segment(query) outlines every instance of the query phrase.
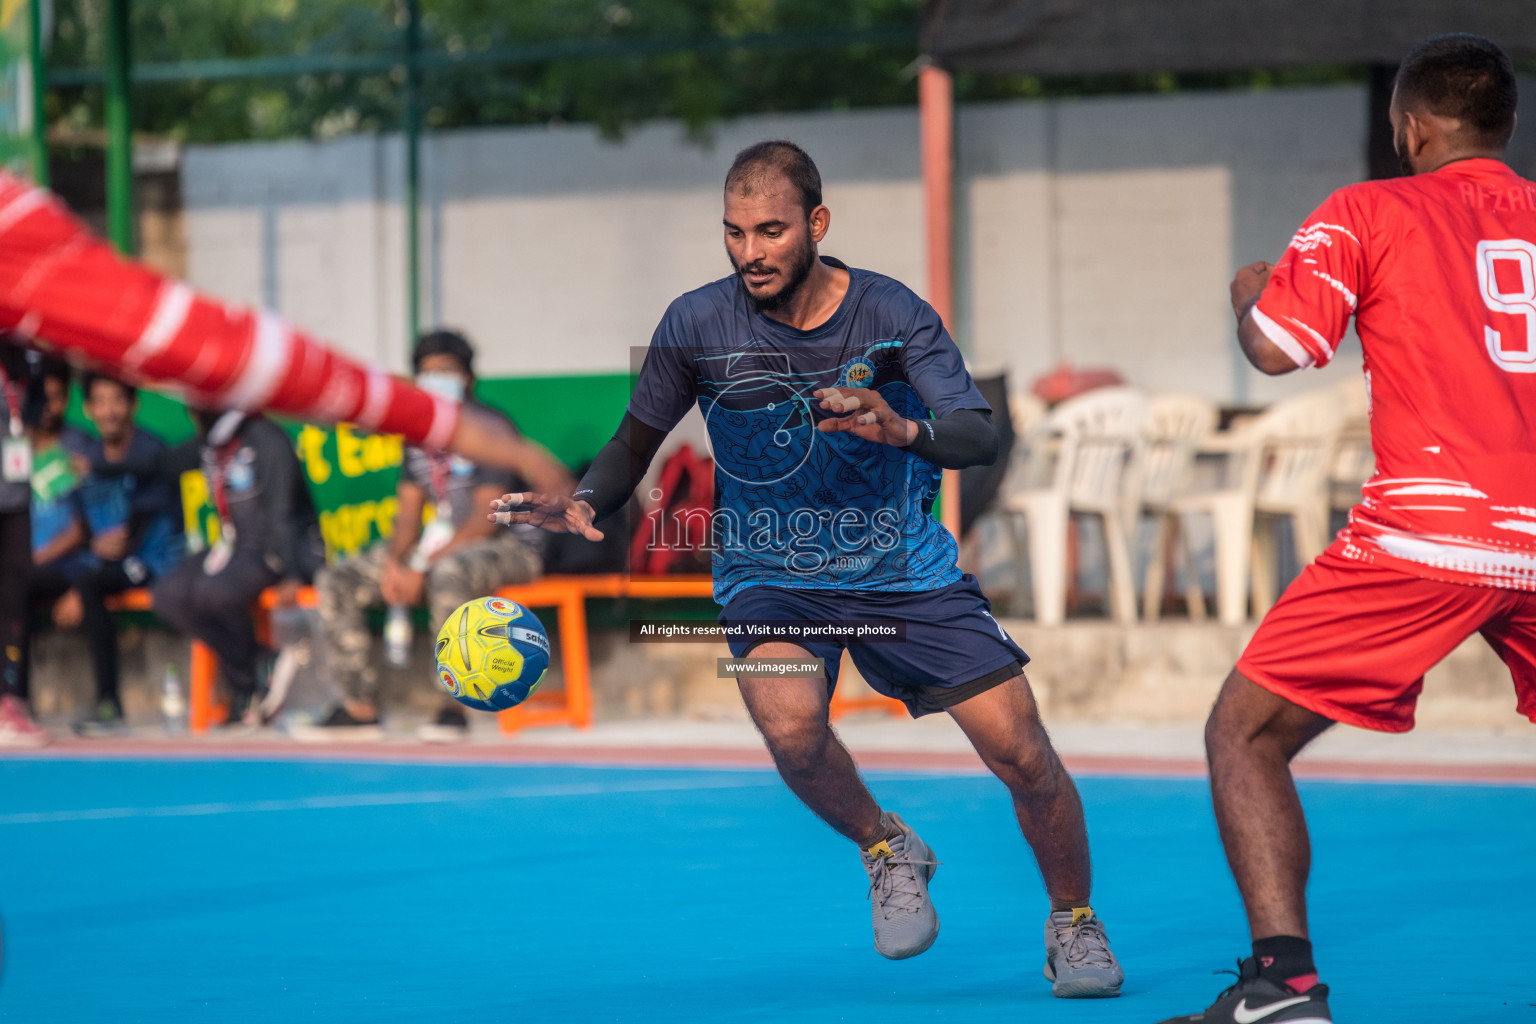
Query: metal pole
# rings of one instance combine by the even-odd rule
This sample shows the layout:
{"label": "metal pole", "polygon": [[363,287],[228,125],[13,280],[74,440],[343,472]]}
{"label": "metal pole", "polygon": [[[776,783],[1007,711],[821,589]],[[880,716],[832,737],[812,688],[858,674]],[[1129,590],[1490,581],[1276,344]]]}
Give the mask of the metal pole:
{"label": "metal pole", "polygon": [[109,0],[106,35],[105,118],[107,134],[106,166],[107,180],[108,236],[120,253],[131,254],[134,248],[134,227],[131,120],[130,49],[130,0]]}
{"label": "metal pole", "polygon": [[406,16],[404,30],[405,60],[404,132],[405,154],[405,191],[408,318],[407,352],[411,350],[420,331],[420,136],[421,132],[420,9],[419,0],[405,0]]}
{"label": "metal pole", "polygon": [[[953,325],[954,304],[953,217],[954,190],[953,181],[954,121],[952,80],[949,72],[929,63],[919,74],[919,90],[921,163],[924,187],[929,301],[946,325]],[[960,483],[958,471],[947,470],[943,473],[940,496],[942,521],[958,542],[960,535]]]}
{"label": "metal pole", "polygon": [[45,101],[47,82],[46,56],[43,33],[44,0],[31,0],[29,7],[30,23],[30,60],[32,99],[32,177],[37,185],[45,187],[49,184],[49,162]]}

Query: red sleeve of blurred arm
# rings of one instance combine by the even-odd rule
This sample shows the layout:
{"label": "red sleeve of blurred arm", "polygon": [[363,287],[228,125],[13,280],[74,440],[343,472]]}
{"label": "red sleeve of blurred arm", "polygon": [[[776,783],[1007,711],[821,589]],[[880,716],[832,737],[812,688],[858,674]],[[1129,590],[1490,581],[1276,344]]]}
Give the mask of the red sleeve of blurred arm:
{"label": "red sleeve of blurred arm", "polygon": [[55,347],[135,380],[180,391],[190,401],[219,408],[264,409],[306,420],[355,423],[374,430],[402,434],[414,444],[445,449],[457,424],[458,406],[365,365],[296,330],[274,314],[216,301],[141,265],[119,258],[109,246],[89,234],[52,196],[0,170],[0,328],[47,341]]}

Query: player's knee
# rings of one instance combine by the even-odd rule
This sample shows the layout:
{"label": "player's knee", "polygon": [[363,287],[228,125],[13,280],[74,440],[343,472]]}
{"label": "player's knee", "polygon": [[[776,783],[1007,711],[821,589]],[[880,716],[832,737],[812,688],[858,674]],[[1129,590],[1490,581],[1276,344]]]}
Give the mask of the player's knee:
{"label": "player's knee", "polygon": [[1237,684],[1246,681],[1234,670],[1226,680],[1213,705],[1205,723],[1204,738],[1208,758],[1215,759],[1235,752],[1251,740],[1256,732],[1262,729],[1262,723],[1253,721],[1251,715],[1246,713],[1245,703],[1233,695]]}
{"label": "player's knee", "polygon": [[1330,724],[1327,720],[1258,685],[1234,669],[1227,679],[1208,717],[1205,728],[1207,759],[1216,764],[1227,758],[1254,757],[1290,759]]}
{"label": "player's knee", "polygon": [[1041,794],[1052,793],[1059,784],[1059,776],[1062,768],[1042,728],[1028,734],[1026,738],[1002,751],[992,752],[987,758],[990,769],[1013,791]]}
{"label": "player's knee", "polygon": [[824,722],[779,719],[758,724],[777,766],[783,771],[801,773],[813,770],[822,760],[831,736],[830,727]]}

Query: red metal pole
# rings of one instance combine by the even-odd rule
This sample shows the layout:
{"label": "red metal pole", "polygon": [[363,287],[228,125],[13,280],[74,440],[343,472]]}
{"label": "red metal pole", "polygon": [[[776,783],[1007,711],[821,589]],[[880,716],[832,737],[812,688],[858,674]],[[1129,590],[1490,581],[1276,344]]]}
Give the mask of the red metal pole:
{"label": "red metal pole", "polygon": [[[949,328],[953,328],[953,201],[954,108],[952,79],[949,72],[930,64],[922,69],[918,77],[920,118],[921,159],[924,193],[928,282],[928,300]],[[941,511],[944,524],[958,540],[960,533],[960,488],[958,471],[945,470],[941,488]]]}

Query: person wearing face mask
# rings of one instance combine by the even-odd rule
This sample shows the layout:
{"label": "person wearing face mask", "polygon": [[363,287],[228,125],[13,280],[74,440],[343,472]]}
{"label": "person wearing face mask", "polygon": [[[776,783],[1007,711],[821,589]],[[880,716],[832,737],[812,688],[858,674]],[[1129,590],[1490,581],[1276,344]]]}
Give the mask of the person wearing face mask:
{"label": "person wearing face mask", "polygon": [[[293,732],[297,739],[314,741],[365,740],[381,737],[378,701],[379,669],[370,656],[372,641],[364,618],[367,608],[382,606],[400,609],[426,604],[433,636],[457,606],[505,586],[528,582],[541,574],[543,533],[534,527],[503,535],[481,510],[507,490],[516,476],[459,457],[407,446],[397,492],[398,508],[391,537],[358,556],[327,567],[316,579],[325,669],[345,696],[317,726]],[[474,399],[473,346],[458,332],[439,330],[421,336],[411,356],[416,384],[425,391],[490,412]],[[467,735],[467,721],[460,705],[445,697],[435,722],[421,729],[424,740],[452,740]]]}

